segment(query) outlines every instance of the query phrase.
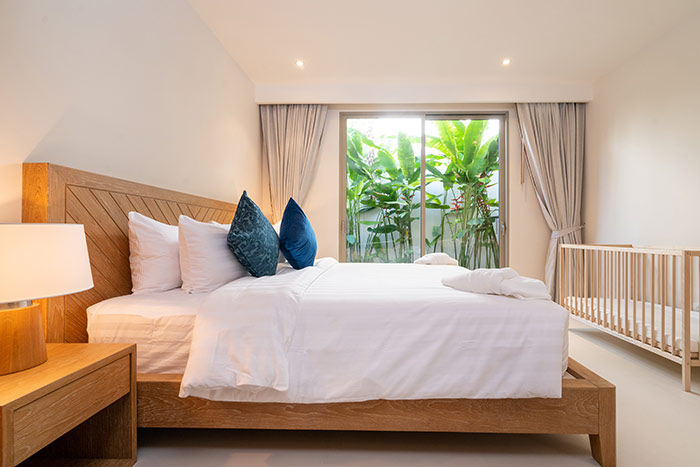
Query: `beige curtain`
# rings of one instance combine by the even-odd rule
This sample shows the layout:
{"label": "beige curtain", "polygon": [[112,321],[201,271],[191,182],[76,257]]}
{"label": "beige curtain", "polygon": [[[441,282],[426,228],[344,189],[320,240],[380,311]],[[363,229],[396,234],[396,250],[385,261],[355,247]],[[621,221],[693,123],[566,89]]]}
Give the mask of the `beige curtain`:
{"label": "beige curtain", "polygon": [[557,273],[556,275],[558,244],[581,243],[582,237],[581,210],[582,200],[585,123],[585,104],[567,103],[543,104],[517,104],[516,108],[522,140],[525,149],[527,166],[544,217],[552,232],[547,253],[545,269],[545,282],[552,296],[556,296]]}
{"label": "beige curtain", "polygon": [[263,145],[263,156],[267,162],[272,210],[273,222],[278,222],[290,197],[302,205],[312,183],[318,164],[320,143],[323,134],[327,111],[327,105],[305,104],[292,104],[288,105],[260,105]]}

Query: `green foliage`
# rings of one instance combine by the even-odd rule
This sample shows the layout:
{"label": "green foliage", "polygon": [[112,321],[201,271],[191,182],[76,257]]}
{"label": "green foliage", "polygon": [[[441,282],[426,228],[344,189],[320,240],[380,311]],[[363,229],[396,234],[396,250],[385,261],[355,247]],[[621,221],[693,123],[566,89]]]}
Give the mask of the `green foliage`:
{"label": "green foliage", "polygon": [[[440,223],[431,229],[430,238],[424,239],[428,251],[445,251],[446,244],[457,255],[460,265],[468,267],[498,267],[498,239],[494,226],[498,219],[498,200],[488,198],[487,188],[491,185],[491,178],[498,169],[498,139],[494,137],[484,141],[483,135],[488,123],[486,120],[472,120],[466,125],[459,120],[451,121],[436,121],[438,135],[426,135],[426,183],[441,182],[444,193],[440,196],[426,192],[426,208],[440,211]],[[403,133],[396,135],[384,135],[378,139],[384,141],[395,138],[394,150],[387,144],[379,144],[358,130],[349,127],[347,142],[347,231],[346,244],[348,261],[412,262],[417,245],[413,244],[412,228],[420,208],[420,158],[415,155],[411,138]]]}
{"label": "green foliage", "polygon": [[[398,143],[395,151],[379,145],[357,130],[348,129],[347,202],[347,230],[348,234],[347,251],[348,261],[384,261],[410,262],[414,260],[412,227],[415,220],[414,212],[420,208],[420,160],[415,155],[409,139],[405,134],[399,133],[396,138]],[[371,221],[359,220],[362,213],[374,214],[375,219]],[[369,234],[366,242],[360,242],[363,225]]]}
{"label": "green foliage", "polygon": [[[484,140],[484,135],[488,122],[484,120],[472,120],[465,126],[461,121],[436,121],[439,136],[426,136],[426,146],[434,151],[426,155],[426,182],[438,181],[442,184],[444,192],[442,201],[428,197],[425,207],[441,210],[440,230],[433,233],[433,239],[426,239],[426,247],[434,251],[445,251],[445,242],[451,243],[460,265],[471,268],[484,267],[499,267],[499,245],[495,225],[498,220],[498,200],[489,198],[487,189],[492,183],[492,177],[499,169],[499,147],[498,138],[494,137]],[[444,207],[450,203],[452,208]]]}

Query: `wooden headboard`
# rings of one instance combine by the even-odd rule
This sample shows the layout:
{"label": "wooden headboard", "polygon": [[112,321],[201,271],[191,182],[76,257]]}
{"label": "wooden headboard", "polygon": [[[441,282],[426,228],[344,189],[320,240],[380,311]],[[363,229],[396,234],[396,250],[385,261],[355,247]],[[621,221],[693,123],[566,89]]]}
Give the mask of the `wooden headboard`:
{"label": "wooden headboard", "polygon": [[46,333],[48,342],[87,342],[86,323],[86,308],[99,301],[131,293],[127,213],[134,211],[171,225],[177,225],[178,215],[183,214],[198,220],[207,222],[212,220],[223,223],[231,223],[237,205],[229,203],[155,187],[46,163],[24,163],[23,169],[22,222],[84,224],[94,284],[94,288],[80,293],[44,300],[42,306],[44,312]]}

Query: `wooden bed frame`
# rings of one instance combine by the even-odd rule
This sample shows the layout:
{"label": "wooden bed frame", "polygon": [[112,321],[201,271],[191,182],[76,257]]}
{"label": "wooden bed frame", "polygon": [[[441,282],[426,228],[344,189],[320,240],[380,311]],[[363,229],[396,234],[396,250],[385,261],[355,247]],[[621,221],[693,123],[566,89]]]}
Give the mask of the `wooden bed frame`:
{"label": "wooden bed frame", "polygon": [[[373,400],[364,402],[313,404],[218,402],[194,397],[178,398],[181,375],[139,374],[137,378],[138,410],[138,426],[143,427],[390,431],[467,432],[496,433],[589,434],[593,457],[603,466],[615,466],[616,460],[615,386],[573,360],[569,358],[569,378],[562,378],[562,399],[490,399]],[[45,163],[25,163],[23,167],[23,222],[83,223],[85,227],[95,287],[88,291],[44,301],[43,308],[48,342],[87,342],[85,308],[101,300],[130,293],[131,286],[128,253],[127,213],[133,210],[168,224],[176,224],[178,215],[185,214],[201,221],[215,220],[224,223],[232,221],[236,205]]]}

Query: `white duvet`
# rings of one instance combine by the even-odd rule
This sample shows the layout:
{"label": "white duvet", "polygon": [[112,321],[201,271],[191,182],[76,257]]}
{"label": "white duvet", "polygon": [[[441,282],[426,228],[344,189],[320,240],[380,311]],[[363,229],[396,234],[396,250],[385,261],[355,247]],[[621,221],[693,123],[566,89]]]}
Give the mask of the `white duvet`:
{"label": "white duvet", "polygon": [[561,397],[561,377],[566,368],[568,351],[568,312],[549,300],[522,301],[507,297],[462,292],[441,285],[441,278],[455,271],[455,266],[400,264],[338,263],[332,259],[322,259],[313,267],[300,270],[284,269],[275,276],[239,279],[211,293],[198,310],[188,362],[179,395],[203,397],[214,400],[309,403],[360,401],[374,399],[494,398]]}

